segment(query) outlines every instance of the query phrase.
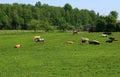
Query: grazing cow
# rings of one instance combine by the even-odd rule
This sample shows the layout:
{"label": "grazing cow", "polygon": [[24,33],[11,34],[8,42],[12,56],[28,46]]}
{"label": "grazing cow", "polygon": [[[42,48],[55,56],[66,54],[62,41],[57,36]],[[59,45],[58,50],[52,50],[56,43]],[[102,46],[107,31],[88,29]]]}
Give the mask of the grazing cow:
{"label": "grazing cow", "polygon": [[82,37],[81,40],[82,43],[87,43],[85,42],[89,41],[89,39],[84,37]]}
{"label": "grazing cow", "polygon": [[13,47],[15,48],[21,48],[23,46],[20,44],[18,44]]}
{"label": "grazing cow", "polygon": [[96,40],[92,40],[88,42],[90,43],[88,44],[99,45],[100,43],[100,42]]}
{"label": "grazing cow", "polygon": [[73,44],[75,42],[71,41],[67,41],[67,44]]}

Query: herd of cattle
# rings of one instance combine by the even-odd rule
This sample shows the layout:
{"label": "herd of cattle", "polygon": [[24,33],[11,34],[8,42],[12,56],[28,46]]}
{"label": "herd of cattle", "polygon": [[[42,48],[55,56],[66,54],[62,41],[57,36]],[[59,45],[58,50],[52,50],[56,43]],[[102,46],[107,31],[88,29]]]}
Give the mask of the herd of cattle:
{"label": "herd of cattle", "polygon": [[[90,40],[90,39],[85,37],[81,37],[80,41],[82,42],[80,43],[87,43],[95,45],[100,45],[100,42],[97,40]],[[36,42],[44,43],[44,39],[39,36],[34,36],[33,41]],[[104,42],[108,43],[112,43],[113,41],[117,41],[119,40],[114,37],[110,37],[108,38],[109,39]],[[105,32],[100,36],[104,37],[108,37],[109,35],[113,35],[112,34],[111,32]],[[21,48],[22,46],[22,44],[18,44],[13,47],[15,48]],[[67,41],[67,44],[73,44],[75,42],[71,41]],[[76,33],[76,32],[75,31],[75,33]]]}
{"label": "herd of cattle", "polygon": [[[89,44],[98,45],[100,44],[100,42],[96,40],[90,40],[87,38],[82,37],[81,40],[82,44],[83,43],[89,42]],[[108,43],[112,43],[113,41],[117,41],[119,40],[114,37],[110,37],[108,38],[109,39],[104,42]],[[109,35],[113,35],[112,34],[111,32],[105,32],[100,36],[104,37],[108,37]]]}
{"label": "herd of cattle", "polygon": [[[83,43],[87,43],[95,45],[100,45],[100,42],[97,40],[90,40],[90,39],[85,37],[81,37],[80,41]],[[112,43],[114,41],[118,41],[118,39],[114,37],[110,37],[104,42],[108,43]],[[105,37],[107,37],[113,34],[110,32],[105,32],[100,36]],[[67,44],[73,44],[73,41],[67,41]],[[77,31],[73,31],[73,35],[78,33],[77,32]]]}
{"label": "herd of cattle", "polygon": [[[40,42],[44,43],[44,39],[39,36],[34,36],[33,41],[36,42]],[[21,48],[22,46],[22,44],[18,44],[13,47],[15,48]]]}

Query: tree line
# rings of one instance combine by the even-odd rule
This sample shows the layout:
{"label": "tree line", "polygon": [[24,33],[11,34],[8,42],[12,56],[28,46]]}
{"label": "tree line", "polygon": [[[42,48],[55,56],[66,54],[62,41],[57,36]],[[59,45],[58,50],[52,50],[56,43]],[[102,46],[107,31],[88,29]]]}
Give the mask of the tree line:
{"label": "tree line", "polygon": [[95,31],[120,31],[120,23],[116,21],[118,16],[118,13],[115,11],[111,11],[109,15],[107,16],[103,16],[98,14],[100,13],[95,13],[95,11],[93,10],[81,9],[81,10],[77,8],[72,8],[72,6],[70,4],[66,3],[63,7],[59,7],[51,6],[47,4],[41,4],[41,3],[39,0],[35,5],[27,4],[20,4],[16,3],[10,4],[0,4],[0,30],[34,30],[34,31],[39,30],[51,31],[56,30],[64,31],[66,30],[81,29],[81,30],[86,26],[93,26],[95,27]]}

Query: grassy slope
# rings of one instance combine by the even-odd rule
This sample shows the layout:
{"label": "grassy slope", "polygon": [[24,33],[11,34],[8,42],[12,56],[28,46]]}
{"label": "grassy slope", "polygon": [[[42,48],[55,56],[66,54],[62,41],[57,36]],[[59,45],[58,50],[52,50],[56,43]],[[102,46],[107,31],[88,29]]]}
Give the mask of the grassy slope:
{"label": "grassy slope", "polygon": [[[101,33],[90,33],[84,32],[77,35],[72,35],[72,33],[41,33],[23,32],[19,32],[13,33],[15,32],[6,32],[8,33],[2,32],[1,31],[0,36],[0,77],[120,77],[120,53],[119,49],[120,45],[120,42],[114,42],[111,44],[104,43],[107,38],[100,37]],[[91,39],[95,39],[100,41],[102,45],[97,46],[86,44],[82,44],[80,41],[80,37],[84,37],[83,36]],[[39,35],[45,39],[45,43],[43,44],[33,42],[32,39],[34,35]],[[15,49],[13,45],[20,43],[24,46],[23,47],[19,49]],[[66,45],[66,41],[70,40],[74,41],[74,44],[70,45]],[[120,33],[114,33],[114,37],[120,38]]]}

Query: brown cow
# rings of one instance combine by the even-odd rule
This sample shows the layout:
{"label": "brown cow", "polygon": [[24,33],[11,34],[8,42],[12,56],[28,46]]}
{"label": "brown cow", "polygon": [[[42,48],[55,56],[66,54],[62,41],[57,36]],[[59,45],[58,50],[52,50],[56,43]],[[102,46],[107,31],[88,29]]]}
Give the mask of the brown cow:
{"label": "brown cow", "polygon": [[13,47],[15,48],[21,48],[23,46],[20,44],[18,44]]}
{"label": "brown cow", "polygon": [[75,42],[71,41],[67,41],[67,44],[73,44]]}

